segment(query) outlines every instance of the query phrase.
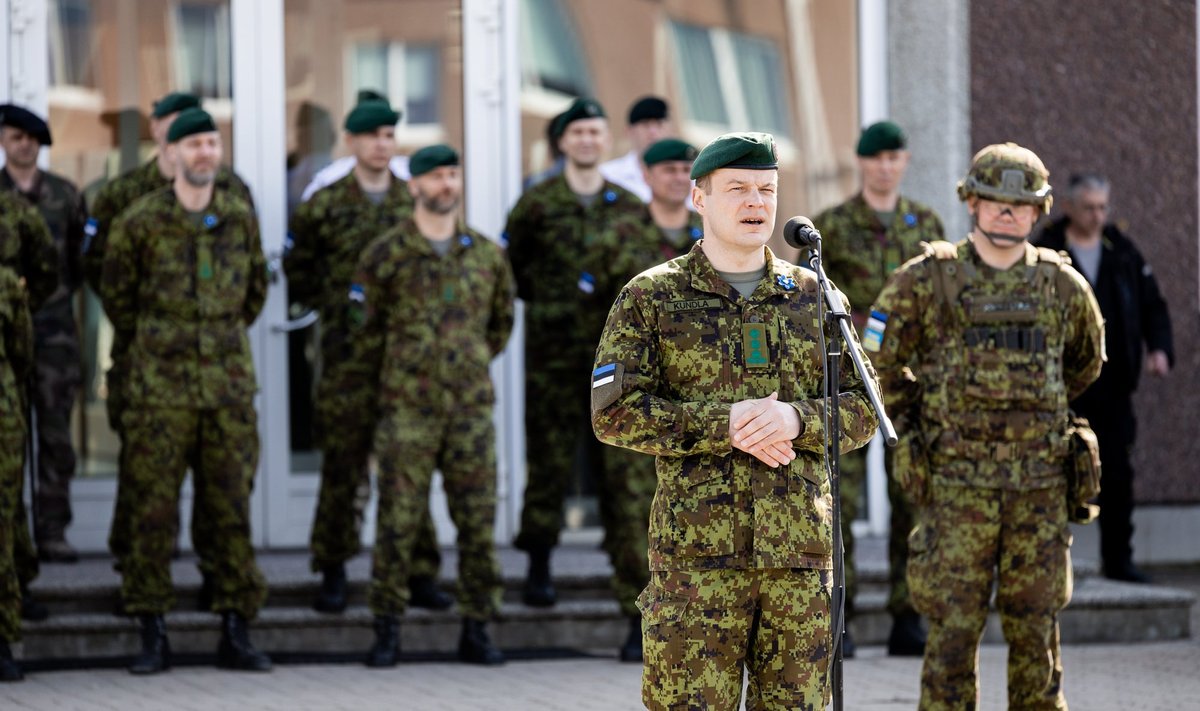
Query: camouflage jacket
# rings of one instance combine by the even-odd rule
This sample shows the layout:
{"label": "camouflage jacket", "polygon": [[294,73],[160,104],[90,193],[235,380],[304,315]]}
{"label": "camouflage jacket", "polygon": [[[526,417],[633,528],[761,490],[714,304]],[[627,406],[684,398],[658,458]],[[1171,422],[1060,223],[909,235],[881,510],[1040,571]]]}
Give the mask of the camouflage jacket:
{"label": "camouflage jacket", "polygon": [[290,300],[316,308],[320,316],[324,362],[331,365],[346,358],[347,293],[353,280],[360,256],[368,245],[411,215],[413,200],[404,181],[393,178],[386,198],[376,206],[360,188],[356,175],[352,172],[336,182],[320,190],[297,208],[291,219],[287,246],[284,258]]}
{"label": "camouflage jacket", "polygon": [[867,321],[867,312],[890,275],[906,261],[923,253],[919,243],[945,239],[940,217],[930,208],[901,196],[898,201],[892,223],[886,226],[882,225],[875,211],[868,205],[860,192],[845,202],[824,211],[814,218],[814,225],[821,231],[823,266],[828,277],[841,288],[849,299],[855,324],[861,330]]}
{"label": "camouflage jacket", "polygon": [[569,186],[563,174],[528,189],[509,214],[504,237],[517,286],[517,295],[526,302],[527,344],[575,354],[589,361],[599,334],[588,327],[604,317],[589,318],[589,312],[607,313],[612,298],[597,291],[597,276],[588,270],[596,268],[589,255],[608,227],[623,216],[637,217],[644,214],[645,206],[636,196],[615,184],[606,181],[601,193],[589,207],[584,207]]}
{"label": "camouflage jacket", "polygon": [[82,247],[86,217],[86,207],[78,190],[67,180],[55,174],[39,171],[31,193],[21,192],[7,170],[0,170],[0,190],[11,191],[20,195],[36,207],[44,220],[54,240],[58,254],[59,287],[34,316],[35,334],[38,343],[44,345],[63,345],[77,348],[78,338],[71,297],[82,282]]}
{"label": "camouflage jacket", "polygon": [[9,267],[26,280],[30,309],[40,309],[57,289],[59,284],[58,255],[52,236],[39,212],[26,201],[10,191],[0,191],[0,266]]}
{"label": "camouflage jacket", "polygon": [[[750,298],[744,298],[717,274],[699,243],[689,254],[641,273],[622,290],[605,325],[592,376],[592,424],[597,437],[606,443],[655,455],[658,481],[649,523],[650,569],[831,567],[832,542],[830,485],[826,474],[822,394],[824,356],[818,345],[817,290],[813,273],[767,254],[767,274]],[[774,391],[800,413],[801,430],[793,445],[799,455],[787,466],[771,469],[749,454],[732,448],[729,433],[731,404],[770,395]],[[843,363],[841,408],[842,452],[868,443],[878,424],[864,387],[848,357]]]}
{"label": "camouflage jacket", "polygon": [[461,224],[449,252],[441,258],[409,218],[371,243],[361,256],[350,296],[354,348],[370,382],[374,383],[380,413],[400,406],[426,408],[442,414],[462,405],[491,405],[495,399],[488,366],[493,358],[502,350],[512,331],[514,286],[509,264],[500,246]]}
{"label": "camouflage jacket", "polygon": [[26,289],[20,283],[17,273],[9,267],[0,265],[0,429],[10,432],[25,431],[26,406],[23,395],[25,383],[32,369],[34,362],[31,320],[28,307]]}
{"label": "camouflage jacket", "polygon": [[[116,218],[142,196],[170,187],[173,180],[163,175],[158,166],[157,158],[153,157],[141,166],[107,183],[95,197],[85,229],[83,252],[83,270],[88,284],[99,294],[102,268],[110,231]],[[218,190],[232,192],[249,205],[252,213],[255,209],[253,198],[247,185],[229,167],[221,166],[218,170],[214,183]]]}
{"label": "camouflage jacket", "polygon": [[[933,256],[922,256],[905,263],[887,283],[873,307],[864,342],[879,371],[888,409],[901,435],[916,435],[931,459],[934,483],[1016,489],[1038,488],[1060,482],[1066,449],[1067,403],[1098,377],[1103,359],[1103,325],[1095,299],[1084,278],[1055,253],[1025,245],[1025,258],[1009,269],[998,270],[984,264],[970,239],[954,245],[946,244],[950,272]],[[953,275],[957,284],[936,283]]]}
{"label": "camouflage jacket", "polygon": [[103,264],[101,293],[118,337],[129,344],[129,397],[131,404],[158,407],[210,408],[245,404],[252,399],[257,386],[246,329],[256,318],[263,305],[267,287],[267,273],[256,216],[248,204],[228,191],[216,190],[199,227],[179,204],[173,189],[168,188],[143,197],[122,214],[113,225]]}

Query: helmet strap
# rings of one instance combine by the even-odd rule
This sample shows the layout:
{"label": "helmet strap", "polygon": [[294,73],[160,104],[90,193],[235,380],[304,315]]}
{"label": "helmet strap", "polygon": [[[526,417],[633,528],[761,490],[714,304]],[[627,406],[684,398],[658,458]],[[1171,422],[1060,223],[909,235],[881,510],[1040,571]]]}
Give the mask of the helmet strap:
{"label": "helmet strap", "polygon": [[986,237],[993,246],[999,248],[1007,247],[1027,240],[1029,235],[1020,237],[992,232],[985,231],[979,225],[977,215],[971,215],[973,229],[977,230]]}

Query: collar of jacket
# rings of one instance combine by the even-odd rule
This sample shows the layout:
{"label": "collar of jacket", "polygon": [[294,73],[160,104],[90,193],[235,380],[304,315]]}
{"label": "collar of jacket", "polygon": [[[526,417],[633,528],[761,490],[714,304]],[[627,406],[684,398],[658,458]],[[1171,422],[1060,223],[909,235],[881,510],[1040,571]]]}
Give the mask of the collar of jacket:
{"label": "collar of jacket", "polygon": [[[720,295],[732,302],[737,302],[743,298],[738,291],[719,275],[702,248],[704,240],[700,239],[692,248],[688,255],[687,266],[691,286],[700,291]],[[764,246],[767,272],[747,301],[754,303],[764,301],[776,295],[794,293],[798,292],[800,287],[794,280],[791,289],[785,288],[779,282],[781,263],[775,257],[769,247]]]}
{"label": "collar of jacket", "polygon": [[897,204],[893,211],[892,224],[883,225],[879,219],[876,211],[866,202],[863,192],[861,190],[850,200],[853,207],[852,213],[859,226],[866,229],[877,230],[881,228],[888,230],[895,224],[898,218],[902,219],[905,214],[915,214],[912,204],[904,195],[898,196]]}
{"label": "collar of jacket", "polygon": [[[424,256],[432,257],[437,255],[428,238],[422,235],[415,222],[415,218],[409,216],[397,226],[402,240],[414,251]],[[463,236],[470,238],[470,246],[474,246],[475,240],[482,239],[471,234],[465,222],[460,217],[456,222],[454,235],[450,237],[451,245],[446,257],[459,253],[469,247],[463,243]]]}

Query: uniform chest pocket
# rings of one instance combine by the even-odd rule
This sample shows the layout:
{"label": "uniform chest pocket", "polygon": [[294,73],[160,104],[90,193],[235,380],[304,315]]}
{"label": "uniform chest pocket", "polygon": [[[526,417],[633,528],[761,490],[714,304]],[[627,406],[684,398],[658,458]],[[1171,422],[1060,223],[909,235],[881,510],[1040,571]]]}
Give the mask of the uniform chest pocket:
{"label": "uniform chest pocket", "polygon": [[678,394],[686,398],[712,392],[714,387],[729,384],[728,344],[716,317],[708,318],[702,309],[664,313],[659,320],[659,342],[665,381],[677,388]]}
{"label": "uniform chest pocket", "polygon": [[986,403],[989,410],[1005,404],[1015,409],[1040,409],[1038,405],[1045,397],[1048,380],[1045,364],[1045,354],[1004,346],[997,347],[980,344],[973,347],[966,346],[964,394],[967,399],[982,404]]}
{"label": "uniform chest pocket", "polygon": [[731,555],[734,551],[735,504],[732,478],[728,458],[706,456],[685,457],[680,479],[668,486],[660,486],[653,503],[651,515],[651,546],[661,553],[670,556],[699,557]]}

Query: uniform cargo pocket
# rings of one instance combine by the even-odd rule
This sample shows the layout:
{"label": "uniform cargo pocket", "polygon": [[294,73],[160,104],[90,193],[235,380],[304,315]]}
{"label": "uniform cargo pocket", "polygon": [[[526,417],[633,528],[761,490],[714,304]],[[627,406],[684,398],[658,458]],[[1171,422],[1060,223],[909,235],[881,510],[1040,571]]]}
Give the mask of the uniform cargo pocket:
{"label": "uniform cargo pocket", "polygon": [[651,583],[639,595],[636,604],[641,613],[644,626],[649,627],[665,624],[677,624],[681,622],[691,599],[687,594],[663,590]]}
{"label": "uniform cargo pocket", "polygon": [[938,539],[936,530],[928,524],[921,523],[909,534],[909,559],[907,567],[907,580],[913,605],[918,612],[933,619],[939,619],[944,615],[945,603],[942,597],[942,587],[939,583],[938,572]]}

